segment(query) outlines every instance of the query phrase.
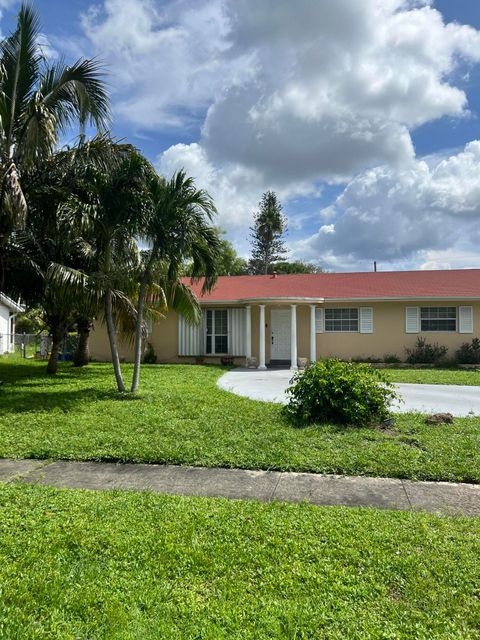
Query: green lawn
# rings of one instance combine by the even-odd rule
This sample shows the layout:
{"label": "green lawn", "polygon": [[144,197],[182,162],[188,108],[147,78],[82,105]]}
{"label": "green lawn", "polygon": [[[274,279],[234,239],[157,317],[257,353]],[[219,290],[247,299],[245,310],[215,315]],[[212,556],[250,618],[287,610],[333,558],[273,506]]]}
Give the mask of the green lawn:
{"label": "green lawn", "polygon": [[[95,364],[79,370],[63,362],[58,376],[51,380],[44,375],[45,364],[29,361],[1,359],[0,367],[0,457],[19,457],[109,460],[189,464],[207,466],[273,469],[480,482],[480,418],[457,419],[454,425],[426,426],[421,415],[399,416],[392,433],[366,428],[342,428],[329,425],[319,425],[301,429],[292,426],[284,420],[278,405],[251,401],[220,390],[215,385],[222,372],[221,368],[183,365],[145,366],[142,371],[142,394],[138,400],[121,400],[115,392],[112,370],[109,365]],[[127,376],[131,376],[131,366],[125,366]]]}
{"label": "green lawn", "polygon": [[444,369],[415,369],[388,369],[382,370],[390,381],[395,382],[430,384],[448,384],[474,386],[480,385],[480,370]]}
{"label": "green lawn", "polygon": [[479,586],[480,520],[395,512],[219,500],[114,492],[100,493],[0,484],[0,635],[3,640],[88,640],[263,639],[394,640],[465,640],[477,638],[480,621]]}

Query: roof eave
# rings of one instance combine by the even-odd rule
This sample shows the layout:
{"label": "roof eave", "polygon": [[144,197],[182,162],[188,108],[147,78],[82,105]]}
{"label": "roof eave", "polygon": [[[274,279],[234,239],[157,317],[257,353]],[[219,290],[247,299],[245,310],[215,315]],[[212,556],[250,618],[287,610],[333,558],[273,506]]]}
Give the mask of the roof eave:
{"label": "roof eave", "polygon": [[11,310],[16,312],[17,313],[23,313],[26,309],[21,305],[17,303],[3,293],[0,293],[0,303],[1,303],[5,306]]}

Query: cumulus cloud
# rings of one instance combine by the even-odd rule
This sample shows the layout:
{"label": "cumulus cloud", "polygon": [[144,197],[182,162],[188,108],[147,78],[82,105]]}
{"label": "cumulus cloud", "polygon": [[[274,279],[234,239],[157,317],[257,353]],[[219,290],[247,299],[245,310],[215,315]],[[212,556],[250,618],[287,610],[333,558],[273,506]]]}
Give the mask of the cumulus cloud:
{"label": "cumulus cloud", "polygon": [[162,3],[151,0],[106,0],[83,15],[82,26],[91,46],[115,68],[116,112],[144,129],[190,124],[192,117],[203,118],[208,107],[200,142],[213,162],[234,162],[258,169],[269,179],[297,180],[342,178],[366,167],[382,163],[402,164],[414,156],[408,129],[444,115],[461,116],[466,110],[466,94],[451,82],[450,76],[459,60],[480,61],[480,33],[469,26],[443,23],[441,14],[426,2],[410,2],[403,0],[375,0],[323,2],[280,0],[179,0]]}
{"label": "cumulus cloud", "polygon": [[195,143],[170,146],[158,159],[160,171],[167,173],[184,166],[216,198],[222,225],[233,230],[242,247],[252,215],[262,191],[273,187],[287,204],[298,196],[315,193],[322,181],[347,185],[335,204],[322,210],[316,235],[295,244],[298,256],[315,259],[324,254],[331,268],[355,267],[370,256],[395,263],[408,256],[420,256],[426,265],[432,262],[425,251],[443,251],[473,227],[472,217],[477,211],[478,191],[472,171],[478,168],[478,142],[445,159],[416,159],[410,132],[417,127],[445,116],[463,118],[469,115],[466,95],[459,82],[470,65],[480,62],[480,32],[469,26],[445,22],[432,0],[337,0],[328,3],[297,0],[105,0],[83,14],[82,25],[89,55],[93,52],[106,61],[112,71],[115,115],[145,133],[169,130],[189,131]]}
{"label": "cumulus cloud", "polygon": [[247,56],[240,55],[231,61],[226,54],[230,28],[223,4],[220,0],[201,1],[197,3],[179,0],[162,3],[151,0],[105,0],[102,5],[93,5],[82,17],[82,27],[88,42],[87,48],[98,54],[110,67],[115,101],[116,115],[143,129],[153,130],[190,125],[209,106],[228,78],[228,82],[240,82],[251,74]]}
{"label": "cumulus cloud", "polygon": [[296,244],[296,251],[311,258],[321,259],[337,269],[340,264],[369,263],[375,259],[394,264],[411,260],[424,265],[447,264],[449,255],[467,254],[479,239],[478,218],[480,214],[480,141],[472,141],[462,150],[445,158],[435,157],[413,161],[409,167],[399,170],[386,166],[377,167],[360,174],[349,183],[328,212],[329,218],[334,220],[328,225],[321,224],[317,234]]}
{"label": "cumulus cloud", "polygon": [[256,211],[261,194],[269,188],[274,188],[281,200],[286,200],[294,193],[299,196],[320,196],[320,188],[307,182],[285,186],[280,183],[267,184],[257,171],[238,164],[224,164],[221,168],[211,163],[201,145],[194,143],[189,145],[179,144],[173,146],[159,156],[157,163],[158,170],[162,175],[169,176],[181,169],[185,169],[189,175],[195,176],[197,185],[207,190],[213,197],[219,213],[218,224],[229,232],[230,236],[235,238],[237,247],[244,254],[248,254],[248,230],[252,223],[252,213]]}

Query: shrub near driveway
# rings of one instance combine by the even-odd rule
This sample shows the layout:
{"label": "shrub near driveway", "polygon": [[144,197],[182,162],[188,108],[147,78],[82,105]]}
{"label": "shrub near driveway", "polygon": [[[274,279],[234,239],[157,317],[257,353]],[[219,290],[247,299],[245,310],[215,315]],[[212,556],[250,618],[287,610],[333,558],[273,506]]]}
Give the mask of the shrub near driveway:
{"label": "shrub near driveway", "polygon": [[312,363],[303,371],[297,372],[293,378],[291,386],[287,389],[288,403],[285,408],[285,414],[299,425],[311,424],[317,422],[331,423],[346,426],[369,426],[375,422],[381,422],[389,416],[391,402],[397,398],[392,386],[379,370],[373,368],[368,365],[356,364],[335,359],[329,359]]}

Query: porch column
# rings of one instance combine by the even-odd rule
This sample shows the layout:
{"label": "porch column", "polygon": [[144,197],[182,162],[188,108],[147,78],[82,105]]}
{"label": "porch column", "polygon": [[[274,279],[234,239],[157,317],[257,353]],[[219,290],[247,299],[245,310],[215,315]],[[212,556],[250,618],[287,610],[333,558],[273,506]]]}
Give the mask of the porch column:
{"label": "porch column", "polygon": [[291,306],[291,365],[290,369],[297,369],[297,321],[296,311],[297,305],[293,304]]}
{"label": "porch column", "polygon": [[316,359],[316,305],[310,305],[310,361],[315,363]]}
{"label": "porch column", "polygon": [[251,305],[247,305],[246,308],[246,349],[245,353],[246,353],[247,364],[252,355],[251,340]]}
{"label": "porch column", "polygon": [[259,311],[260,309],[259,318],[259,361],[258,370],[266,370],[265,361],[265,305],[259,305]]}

